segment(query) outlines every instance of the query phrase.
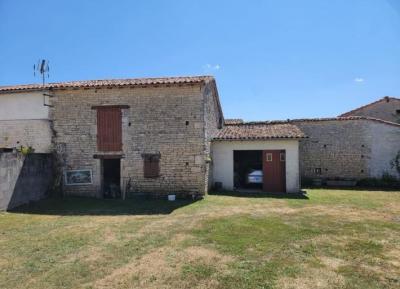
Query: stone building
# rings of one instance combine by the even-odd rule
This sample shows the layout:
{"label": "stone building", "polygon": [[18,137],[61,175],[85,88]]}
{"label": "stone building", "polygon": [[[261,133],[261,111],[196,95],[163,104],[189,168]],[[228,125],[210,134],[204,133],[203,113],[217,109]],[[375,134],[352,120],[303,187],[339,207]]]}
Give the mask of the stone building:
{"label": "stone building", "polygon": [[388,97],[347,113],[343,117],[320,119],[306,119],[266,122],[245,122],[240,119],[224,120],[215,79],[210,76],[191,77],[145,78],[137,79],[83,81],[0,87],[0,154],[22,146],[29,147],[40,153],[54,153],[55,185],[59,184],[65,195],[118,198],[136,194],[166,195],[173,194],[189,196],[205,194],[212,185],[219,189],[294,193],[300,191],[300,178],[341,179],[360,179],[368,177],[380,177],[384,173],[397,174],[390,163],[400,149],[400,125],[397,121],[399,99]]}
{"label": "stone building", "polygon": [[400,98],[389,97],[387,96],[379,100],[366,105],[360,107],[340,115],[340,117],[357,116],[365,116],[374,118],[388,121],[398,123],[400,123]]}
{"label": "stone building", "polygon": [[[97,197],[119,197],[137,193],[160,195],[173,193],[179,195],[203,195],[209,188],[217,183],[228,189],[237,189],[233,179],[238,173],[237,166],[241,167],[239,176],[243,179],[255,169],[243,164],[248,153],[257,164],[259,171],[265,169],[260,165],[266,157],[267,165],[276,170],[275,174],[264,174],[264,187],[260,187],[260,179],[256,188],[270,191],[299,192],[298,140],[304,137],[303,133],[293,125],[273,125],[269,124],[245,126],[233,129],[227,125],[224,129],[224,119],[214,78],[207,76],[192,77],[154,78],[53,83],[44,85],[25,85],[0,87],[0,104],[10,97],[15,101],[14,106],[18,107],[33,96],[43,100],[40,108],[45,111],[47,125],[37,133],[32,146],[39,149],[39,142],[43,142],[43,147],[55,153],[57,167],[62,178],[61,183],[64,194]],[[16,130],[36,131],[36,123],[21,123]],[[0,121],[0,127],[10,135],[15,137],[14,131]],[[31,143],[28,133],[22,133],[26,143]],[[238,159],[233,158],[234,154],[240,155]],[[26,106],[28,111],[34,107]]]}
{"label": "stone building", "polygon": [[300,142],[300,168],[302,178],[345,179],[379,178],[386,174],[396,177],[400,177],[398,171],[392,166],[392,161],[400,151],[400,99],[386,96],[378,100],[345,113],[336,118],[294,120],[294,122],[306,133],[309,138]]}
{"label": "stone building", "polygon": [[[223,123],[223,116],[214,79],[210,77],[196,77],[157,78],[54,83],[45,85],[25,85],[0,88],[3,93],[0,97],[0,103],[6,94],[21,98],[21,102],[33,95],[47,95],[49,104],[45,109],[48,113],[49,125],[43,131],[44,139],[39,133],[36,140],[45,142],[57,152],[57,158],[63,177],[62,185],[64,194],[100,197],[114,197],[133,192],[160,194],[168,193],[202,195],[212,183],[210,166],[211,140]],[[17,128],[28,131],[36,128],[36,124],[26,123]],[[13,137],[14,129],[9,131],[9,127],[0,122],[0,127]],[[51,130],[51,140],[47,137]],[[32,142],[34,149],[37,143]]]}
{"label": "stone building", "polygon": [[304,180],[308,178],[325,180],[330,179],[351,179],[356,180],[373,177],[380,178],[383,174],[387,173],[393,176],[398,176],[398,171],[390,164],[400,150],[400,124],[395,123],[368,117],[339,117],[337,118],[313,119],[292,120],[291,122],[300,128],[309,138],[300,140],[300,170],[301,176]]}

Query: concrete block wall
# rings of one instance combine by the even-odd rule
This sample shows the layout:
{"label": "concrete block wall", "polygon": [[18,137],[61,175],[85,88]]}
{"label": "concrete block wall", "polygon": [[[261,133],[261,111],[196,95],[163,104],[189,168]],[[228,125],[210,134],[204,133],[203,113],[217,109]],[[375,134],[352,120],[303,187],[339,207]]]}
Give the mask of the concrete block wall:
{"label": "concrete block wall", "polygon": [[52,156],[49,154],[30,154],[26,156],[16,153],[0,153],[0,210],[7,210],[12,209],[20,205],[39,200],[46,197],[52,183]]}
{"label": "concrete block wall", "polygon": [[[65,159],[64,170],[81,169],[91,169],[93,173],[93,185],[64,186],[64,192],[68,194],[101,197],[101,171],[100,160],[92,157],[96,154],[102,154],[97,150],[96,133],[97,135],[96,111],[90,107],[100,105],[129,105],[129,109],[122,109],[122,130],[123,146],[122,155],[121,165],[122,187],[130,179],[133,191],[161,194],[165,194],[173,192],[204,194],[206,181],[204,109],[202,85],[198,84],[185,84],[185,85],[114,88],[63,90],[55,91],[52,100],[54,107],[51,111],[55,132],[54,143],[58,146],[63,146]],[[161,153],[160,166],[160,177],[148,179],[143,177],[143,162],[142,153]]]}
{"label": "concrete block wall", "polygon": [[26,158],[22,155],[14,153],[0,153],[0,210],[7,210],[12,197],[13,192],[25,159]]}

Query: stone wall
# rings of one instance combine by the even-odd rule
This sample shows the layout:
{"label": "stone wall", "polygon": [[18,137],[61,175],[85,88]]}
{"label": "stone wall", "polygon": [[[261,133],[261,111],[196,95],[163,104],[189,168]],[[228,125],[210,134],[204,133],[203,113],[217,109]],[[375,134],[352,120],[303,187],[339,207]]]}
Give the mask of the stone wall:
{"label": "stone wall", "polygon": [[30,154],[25,157],[24,155],[13,153],[0,153],[0,210],[8,210],[16,207],[20,205],[39,200],[47,196],[52,182],[52,158],[50,154]]}
{"label": "stone wall", "polygon": [[400,127],[369,120],[330,120],[328,121],[302,121],[296,123],[309,138],[300,141],[300,170],[302,178],[339,178],[360,179],[370,177],[380,177],[384,172],[388,170],[390,161],[394,156],[394,151],[399,150]]}
{"label": "stone wall", "polygon": [[389,97],[385,97],[385,98],[377,102],[344,114],[346,116],[364,116],[376,118],[393,122],[400,123],[400,99],[393,98]]}
{"label": "stone wall", "polygon": [[223,123],[223,119],[222,110],[220,110],[220,104],[215,81],[213,81],[204,86],[203,92],[204,102],[204,113],[205,135],[205,150],[204,159],[201,161],[206,163],[206,169],[205,190],[209,190],[213,184],[213,173],[212,150],[211,140],[217,135],[219,129],[222,128]]}
{"label": "stone wall", "polygon": [[0,148],[13,148],[23,146],[28,147],[30,146],[35,149],[35,152],[40,153],[49,153],[51,150],[51,133],[50,124],[49,120],[43,119],[41,120],[0,120]]}
{"label": "stone wall", "polygon": [[[121,185],[123,190],[128,181],[131,185],[132,191],[158,194],[177,193],[185,193],[204,194],[206,181],[204,105],[202,88],[201,84],[172,85],[173,86],[117,88],[83,89],[55,91],[52,100],[54,107],[51,112],[51,117],[54,121],[54,129],[56,133],[54,140],[55,145],[62,148],[63,170],[90,169],[93,173],[93,185],[70,186],[64,185],[64,192],[68,194],[101,197],[101,160],[93,158],[95,154],[101,154],[97,149],[96,136],[97,132],[96,113],[92,106],[105,105],[128,105],[129,109],[122,109],[122,126],[123,152],[117,152],[123,154],[121,161]],[[160,153],[160,178],[143,178],[143,153]]]}

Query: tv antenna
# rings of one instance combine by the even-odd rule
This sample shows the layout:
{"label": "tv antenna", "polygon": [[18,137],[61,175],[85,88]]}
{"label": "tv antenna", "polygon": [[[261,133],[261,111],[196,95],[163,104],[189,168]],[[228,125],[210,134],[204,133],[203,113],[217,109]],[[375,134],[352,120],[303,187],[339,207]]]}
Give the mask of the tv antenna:
{"label": "tv antenna", "polygon": [[49,61],[44,59],[41,59],[33,66],[34,70],[34,76],[36,76],[36,72],[37,72],[41,75],[42,79],[42,83],[44,87],[45,82],[46,74],[48,79],[49,77],[49,72],[50,70],[49,65]]}
{"label": "tv antenna", "polygon": [[[44,59],[40,59],[33,67],[34,71],[34,76],[36,76],[36,72],[37,72],[41,75],[42,79],[42,81],[43,87],[44,89],[46,74],[48,79],[49,77],[49,61]],[[43,104],[44,106],[53,107],[52,105],[48,104],[46,100],[46,95],[47,97],[51,97],[54,95],[48,94],[44,92],[43,95]]]}

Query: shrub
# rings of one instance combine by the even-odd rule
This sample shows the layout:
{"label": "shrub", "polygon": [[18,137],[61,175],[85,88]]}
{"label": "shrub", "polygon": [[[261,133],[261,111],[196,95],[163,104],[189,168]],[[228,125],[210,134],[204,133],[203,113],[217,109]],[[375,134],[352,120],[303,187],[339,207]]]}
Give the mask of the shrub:
{"label": "shrub", "polygon": [[362,179],[357,182],[357,186],[364,187],[385,188],[400,188],[400,180],[386,172],[384,172],[381,178],[366,178]]}
{"label": "shrub", "polygon": [[17,151],[22,154],[25,155],[27,155],[34,152],[35,151],[34,148],[30,147],[32,146],[26,147],[21,145],[18,149],[17,147]]}

